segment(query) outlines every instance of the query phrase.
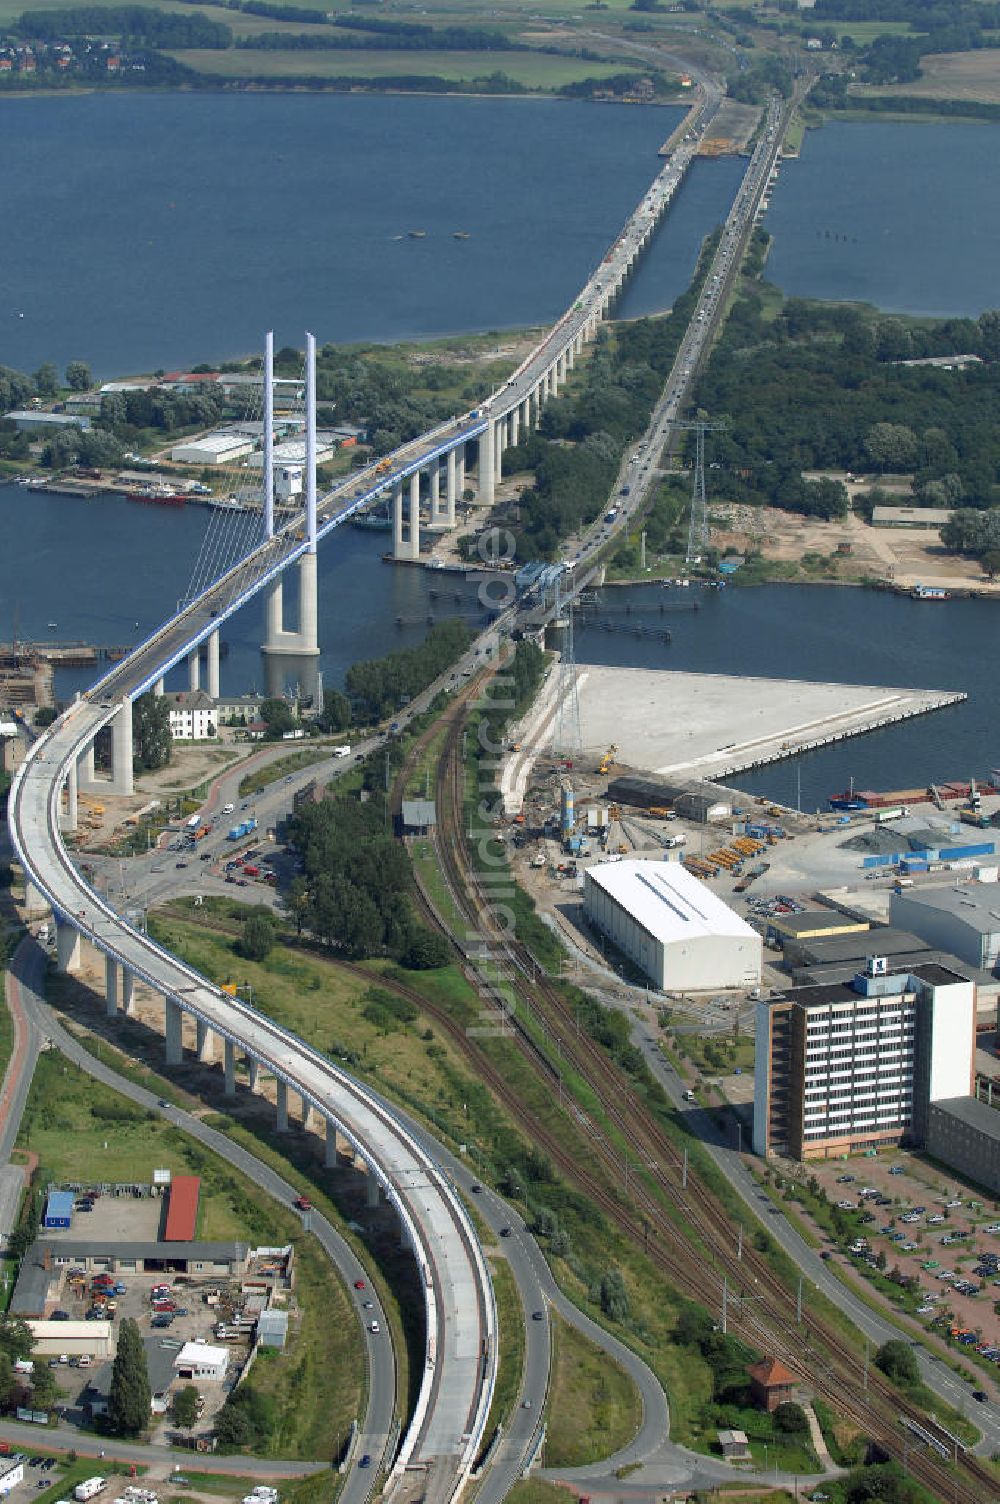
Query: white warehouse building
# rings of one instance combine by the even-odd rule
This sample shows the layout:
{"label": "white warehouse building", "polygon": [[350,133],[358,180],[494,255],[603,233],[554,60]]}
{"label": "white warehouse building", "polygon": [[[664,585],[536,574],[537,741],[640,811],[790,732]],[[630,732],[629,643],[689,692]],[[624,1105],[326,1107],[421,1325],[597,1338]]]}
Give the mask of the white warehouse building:
{"label": "white warehouse building", "polygon": [[640,968],[657,988],[675,991],[700,991],[731,988],[753,988],[760,984],[762,963],[762,937],[680,863],[633,860],[597,864],[584,871],[584,908],[589,921]]}
{"label": "white warehouse building", "polygon": [[255,440],[245,433],[231,429],[215,431],[177,445],[171,449],[171,458],[173,462],[198,466],[222,466],[250,455],[256,447]]}

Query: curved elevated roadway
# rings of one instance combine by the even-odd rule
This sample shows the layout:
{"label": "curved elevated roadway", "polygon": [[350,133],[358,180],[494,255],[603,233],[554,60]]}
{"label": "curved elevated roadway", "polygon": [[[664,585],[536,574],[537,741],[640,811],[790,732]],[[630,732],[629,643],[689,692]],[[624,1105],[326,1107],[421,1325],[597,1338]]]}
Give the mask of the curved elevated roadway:
{"label": "curved elevated roadway", "polygon": [[492,1395],[496,1368],[496,1320],[492,1286],[474,1228],[459,1199],[427,1153],[386,1107],[352,1078],[290,1033],[219,989],[124,920],[86,882],[70,860],[59,831],[60,789],[70,763],[115,709],[83,700],[74,704],[34,748],[18,774],[10,796],[10,826],[15,849],[28,874],[51,904],[59,925],[71,925],[108,956],[174,1004],[248,1056],[326,1118],[349,1141],[383,1187],[424,1276],[427,1341],[425,1367],[411,1423],[391,1467],[391,1485],[401,1490],[408,1470],[420,1473],[427,1498],[448,1499],[463,1483],[478,1450]]}

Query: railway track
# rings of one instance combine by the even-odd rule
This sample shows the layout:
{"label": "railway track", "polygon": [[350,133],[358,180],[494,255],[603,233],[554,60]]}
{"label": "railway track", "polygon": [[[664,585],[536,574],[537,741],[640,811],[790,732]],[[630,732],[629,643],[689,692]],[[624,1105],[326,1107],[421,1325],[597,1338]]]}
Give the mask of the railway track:
{"label": "railway track", "polygon": [[[507,985],[520,1003],[543,1021],[548,1048],[543,1048],[515,1014],[510,1018],[522,1053],[550,1088],[561,1076],[560,1060],[584,1078],[622,1142],[636,1172],[629,1177],[622,1151],[592,1121],[581,1124],[607,1175],[625,1182],[624,1193],[614,1191],[528,1112],[480,1047],[446,1019],[437,1019],[474,1063],[483,1080],[558,1166],[670,1280],[679,1291],[715,1310],[720,1304],[723,1278],[754,1292],[752,1304],[737,1303],[728,1325],[755,1345],[774,1353],[836,1408],[941,1497],[978,1504],[1000,1497],[1000,1487],[993,1468],[970,1453],[961,1453],[956,1466],[904,1444],[901,1423],[933,1428],[924,1411],[901,1396],[876,1367],[867,1372],[858,1350],[831,1321],[807,1309],[798,1329],[793,1295],[760,1251],[749,1244],[737,1252],[737,1235],[730,1216],[696,1173],[685,1174],[683,1153],[625,1074],[587,1034],[581,1032],[562,988],[547,977],[527,948],[500,926],[468,856],[465,835],[465,771],[462,747],[470,701],[489,676],[487,672],[413,745],[396,787],[400,798],[407,773],[424,754],[432,737],[445,731],[436,777],[437,815],[435,850],[453,903],[471,932],[482,934],[493,959],[502,954]],[[425,917],[445,931],[468,965],[465,947],[455,938],[417,877]]]}

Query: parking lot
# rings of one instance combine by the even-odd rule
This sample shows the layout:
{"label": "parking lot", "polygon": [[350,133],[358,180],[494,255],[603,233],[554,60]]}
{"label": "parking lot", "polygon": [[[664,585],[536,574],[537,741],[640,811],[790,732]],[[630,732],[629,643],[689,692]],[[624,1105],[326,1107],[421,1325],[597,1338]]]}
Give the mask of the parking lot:
{"label": "parking lot", "polygon": [[883,1254],[887,1276],[896,1272],[915,1281],[918,1294],[917,1315],[922,1322],[951,1334],[960,1345],[975,1346],[994,1362],[1000,1363],[1000,1318],[993,1306],[1000,1301],[1000,1208],[965,1189],[951,1175],[901,1150],[870,1159],[856,1158],[808,1166],[809,1178],[815,1177],[831,1204],[853,1214],[857,1231],[842,1248],[849,1262],[877,1267]]}
{"label": "parking lot", "polygon": [[[137,1321],[144,1342],[155,1411],[166,1411],[171,1393],[189,1381],[177,1378],[174,1359],[185,1343],[199,1340],[226,1348],[231,1358],[224,1381],[201,1381],[196,1384],[205,1406],[195,1431],[209,1430],[249,1354],[253,1329],[238,1330],[237,1313],[244,1303],[238,1282],[217,1278],[197,1278],[180,1274],[131,1273],[124,1276],[88,1275],[78,1268],[67,1269],[59,1307],[73,1320],[88,1320],[88,1313],[117,1322],[129,1316]],[[110,1385],[112,1361],[62,1354],[48,1360],[60,1389],[67,1419],[79,1421],[100,1413]],[[172,1428],[168,1416],[153,1414],[153,1438]],[[219,1326],[226,1328],[226,1338],[216,1336]]]}

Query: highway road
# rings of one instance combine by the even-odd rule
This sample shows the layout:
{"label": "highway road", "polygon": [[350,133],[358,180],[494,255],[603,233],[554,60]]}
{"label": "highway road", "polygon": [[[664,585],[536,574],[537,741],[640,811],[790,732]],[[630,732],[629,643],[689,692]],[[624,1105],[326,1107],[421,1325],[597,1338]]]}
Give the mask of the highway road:
{"label": "highway road", "polygon": [[[48,956],[36,940],[27,937],[16,951],[5,977],[8,1006],[26,1019],[28,1046],[19,1057],[20,1075],[29,1083],[40,1045],[45,1038],[88,1075],[185,1132],[242,1173],[283,1206],[290,1207],[302,1188],[293,1186],[262,1161],[193,1114],[172,1105],[165,1105],[153,1092],[129,1080],[89,1052],[66,1028],[43,998]],[[396,1363],[387,1320],[369,1270],[328,1219],[316,1210],[298,1213],[304,1225],[313,1234],[355,1300],[366,1363],[366,1414],[359,1418],[359,1432],[352,1456],[354,1461],[366,1454],[380,1458],[393,1427],[396,1410]],[[341,1498],[351,1504],[363,1504],[373,1489],[376,1470],[351,1467]],[[310,1471],[314,1465],[286,1463],[285,1470]],[[363,1296],[353,1290],[357,1279],[365,1281]],[[382,1330],[376,1336],[367,1327],[375,1319]],[[360,1300],[372,1300],[372,1310],[365,1311]],[[79,1451],[79,1433],[65,1428],[74,1438]],[[254,1471],[252,1458],[244,1471]]]}

